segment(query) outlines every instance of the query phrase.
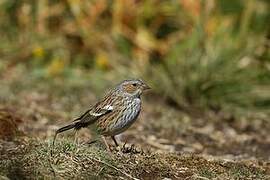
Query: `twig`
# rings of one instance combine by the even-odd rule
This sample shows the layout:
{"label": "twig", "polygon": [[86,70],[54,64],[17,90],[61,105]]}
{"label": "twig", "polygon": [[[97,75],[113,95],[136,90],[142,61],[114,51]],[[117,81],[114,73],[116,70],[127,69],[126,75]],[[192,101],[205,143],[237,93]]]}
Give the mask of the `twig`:
{"label": "twig", "polygon": [[125,172],[110,164],[100,160],[93,157],[88,157],[91,159],[95,161],[103,164],[108,166],[109,167],[114,169],[115,170],[120,172],[130,178],[134,180],[140,180],[136,178],[131,176],[131,175]]}

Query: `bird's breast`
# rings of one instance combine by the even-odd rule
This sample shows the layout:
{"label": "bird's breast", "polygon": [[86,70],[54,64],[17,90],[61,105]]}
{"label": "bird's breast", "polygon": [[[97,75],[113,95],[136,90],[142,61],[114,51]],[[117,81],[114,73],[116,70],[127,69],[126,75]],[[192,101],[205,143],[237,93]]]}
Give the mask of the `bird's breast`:
{"label": "bird's breast", "polygon": [[141,110],[141,99],[139,98],[130,99],[132,98],[124,100],[123,105],[122,113],[120,113],[118,117],[115,121],[115,122],[111,124],[110,129],[110,135],[115,135],[120,133],[124,131],[134,123],[138,116]]}
{"label": "bird's breast", "polygon": [[139,115],[141,108],[141,100],[138,98],[136,98],[132,100],[127,100],[126,103],[126,108],[123,112],[123,118],[124,120],[122,121],[131,121]]}

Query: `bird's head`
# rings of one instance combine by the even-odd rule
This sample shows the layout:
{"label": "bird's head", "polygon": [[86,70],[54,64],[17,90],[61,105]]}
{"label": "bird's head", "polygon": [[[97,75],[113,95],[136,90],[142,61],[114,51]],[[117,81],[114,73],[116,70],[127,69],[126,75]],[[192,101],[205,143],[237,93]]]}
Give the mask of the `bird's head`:
{"label": "bird's head", "polygon": [[144,82],[140,79],[132,79],[130,80],[126,80],[120,83],[118,87],[122,95],[125,95],[134,97],[138,97],[146,90],[150,89],[150,87]]}

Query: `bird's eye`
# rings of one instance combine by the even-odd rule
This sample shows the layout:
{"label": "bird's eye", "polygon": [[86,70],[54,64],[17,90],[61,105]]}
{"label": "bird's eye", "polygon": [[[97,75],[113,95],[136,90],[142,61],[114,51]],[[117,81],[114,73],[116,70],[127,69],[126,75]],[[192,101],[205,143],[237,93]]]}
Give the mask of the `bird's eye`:
{"label": "bird's eye", "polygon": [[133,83],[132,86],[136,87],[138,85],[135,83]]}

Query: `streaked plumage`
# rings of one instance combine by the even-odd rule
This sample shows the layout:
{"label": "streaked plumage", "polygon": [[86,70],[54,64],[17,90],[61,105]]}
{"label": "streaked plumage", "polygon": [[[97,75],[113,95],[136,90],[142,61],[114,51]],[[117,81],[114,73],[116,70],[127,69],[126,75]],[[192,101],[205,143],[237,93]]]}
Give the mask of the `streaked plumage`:
{"label": "streaked plumage", "polygon": [[61,128],[56,131],[54,139],[55,140],[57,134],[73,128],[77,130],[94,124],[97,128],[98,133],[104,136],[111,136],[117,146],[117,143],[113,136],[121,133],[131,126],[138,116],[141,110],[141,101],[140,97],[143,91],[150,88],[143,81],[138,79],[133,80],[126,80],[122,82],[108,92],[103,98],[87,111],[80,117],[76,119],[70,124]]}

